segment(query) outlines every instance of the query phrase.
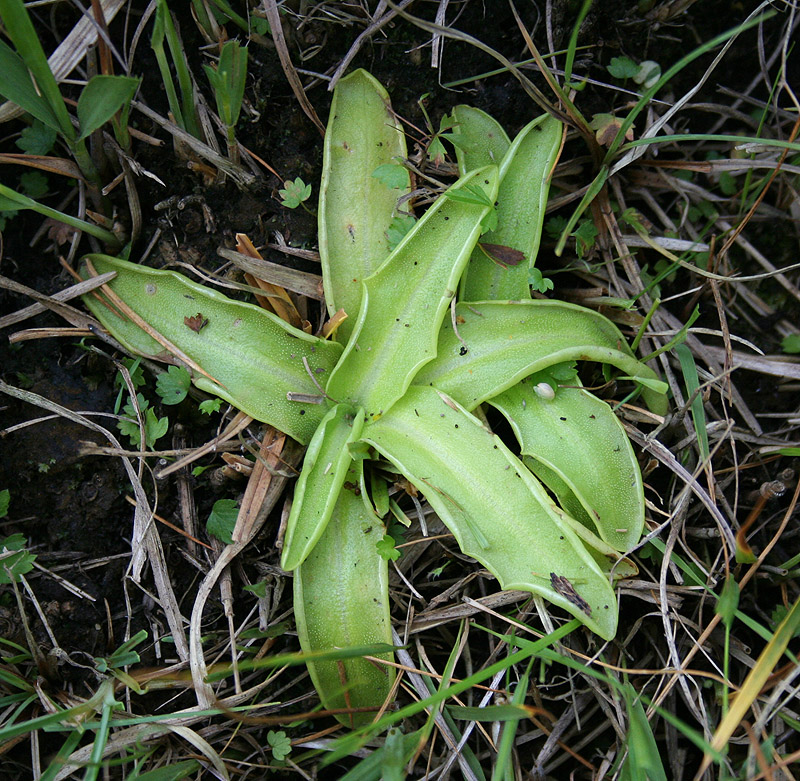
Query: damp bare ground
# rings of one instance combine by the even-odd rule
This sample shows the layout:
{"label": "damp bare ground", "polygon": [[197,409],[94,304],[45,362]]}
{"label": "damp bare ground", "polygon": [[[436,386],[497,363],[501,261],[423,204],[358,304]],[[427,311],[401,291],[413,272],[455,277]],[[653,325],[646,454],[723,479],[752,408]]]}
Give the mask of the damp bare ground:
{"label": "damp bare ground", "polygon": [[[800,757],[798,456],[800,452],[800,276],[797,265],[800,157],[796,54],[797,10],[792,3],[596,3],[361,2],[153,5],[108,1],[102,26],[64,5],[31,7],[30,18],[72,114],[81,118],[81,90],[94,73],[141,78],[130,108],[128,141],[111,116],[81,144],[4,104],[0,184],[74,221],[0,197],[0,546],[0,779],[125,778],[557,778],[792,779]],[[75,294],[70,273],[83,253],[127,245],[130,259],[213,282],[231,296],[275,298],[274,285],[290,289],[292,309],[316,331],[324,320],[314,213],[331,88],[340,75],[357,66],[370,70],[392,93],[394,109],[415,143],[408,149],[418,212],[455,173],[453,150],[438,137],[453,106],[467,102],[495,116],[511,135],[546,108],[568,121],[569,131],[553,176],[537,283],[547,296],[594,308],[614,320],[670,385],[670,413],[657,417],[629,399],[627,382],[585,369],[580,379],[614,407],[633,442],[646,481],[647,535],[629,555],[637,573],[619,582],[620,630],[607,644],[583,629],[560,637],[567,615],[524,592],[505,592],[456,542],[407,483],[397,482],[391,494],[412,525],[390,527],[392,619],[398,648],[396,700],[380,715],[382,727],[352,735],[321,708],[299,650],[291,604],[291,577],[279,569],[281,526],[302,450],[290,440],[193,389],[175,405],[159,364],[135,361],[96,329]],[[235,124],[205,72],[232,38],[249,49],[241,105]],[[18,32],[16,3],[0,2],[5,44]],[[270,265],[241,263],[253,246]]]}

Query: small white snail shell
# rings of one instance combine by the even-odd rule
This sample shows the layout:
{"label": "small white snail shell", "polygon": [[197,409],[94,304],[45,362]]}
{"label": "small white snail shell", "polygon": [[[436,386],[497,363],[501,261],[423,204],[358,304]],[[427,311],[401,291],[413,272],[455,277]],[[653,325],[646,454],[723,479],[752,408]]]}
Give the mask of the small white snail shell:
{"label": "small white snail shell", "polygon": [[542,382],[537,384],[534,388],[535,393],[542,399],[548,401],[552,400],[555,396],[555,392],[549,384],[545,382]]}

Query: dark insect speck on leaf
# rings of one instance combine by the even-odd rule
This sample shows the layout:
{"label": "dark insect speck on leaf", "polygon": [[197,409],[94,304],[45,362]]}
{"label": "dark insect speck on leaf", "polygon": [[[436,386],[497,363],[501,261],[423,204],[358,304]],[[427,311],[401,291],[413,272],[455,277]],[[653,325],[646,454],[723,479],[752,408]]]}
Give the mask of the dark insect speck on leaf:
{"label": "dark insect speck on leaf", "polygon": [[468,350],[465,346],[461,346],[459,352],[460,356],[463,356],[467,354]]}

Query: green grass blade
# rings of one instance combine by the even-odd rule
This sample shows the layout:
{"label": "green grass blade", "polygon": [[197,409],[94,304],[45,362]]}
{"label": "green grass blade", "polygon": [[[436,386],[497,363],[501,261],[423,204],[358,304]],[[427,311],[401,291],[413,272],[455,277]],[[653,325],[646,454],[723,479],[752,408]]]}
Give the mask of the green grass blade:
{"label": "green grass blade", "polygon": [[4,78],[0,82],[0,95],[14,103],[50,128],[60,132],[61,127],[55,114],[46,100],[37,92],[28,70],[23,61],[5,42],[0,41],[0,68]]}
{"label": "green grass blade", "polygon": [[363,428],[364,414],[362,409],[356,411],[340,403],[330,410],[314,434],[305,457],[301,474],[294,492],[292,508],[287,523],[281,565],[284,570],[291,571],[301,564],[323,533],[335,506],[351,461],[347,446],[349,442],[357,441]]}
{"label": "green grass blade", "polygon": [[620,778],[624,781],[668,781],[652,730],[640,700],[630,684],[626,684],[623,689],[629,725],[627,740],[627,755],[620,770]]}
{"label": "green grass blade", "polygon": [[462,551],[480,561],[497,577],[503,589],[522,589],[538,594],[568,611],[605,639],[613,637],[617,621],[616,600],[606,575],[602,572],[542,486],[500,440],[454,402],[433,389],[414,386],[380,421],[366,425],[361,436],[396,466],[407,479],[421,491],[442,520],[453,533]]}
{"label": "green grass blade", "polygon": [[19,193],[4,185],[0,184],[0,196],[11,200],[21,208],[29,209],[57,221],[82,231],[102,241],[111,248],[120,248],[120,241],[113,233],[93,223],[87,222],[44,205],[27,196]]}
{"label": "green grass blade", "polygon": [[[287,393],[300,393],[313,396],[320,392],[310,377],[326,378],[341,352],[341,345],[319,339],[294,328],[260,307],[236,301],[198,284],[175,272],[155,270],[102,255],[89,255],[86,259],[90,260],[98,272],[117,271],[117,276],[109,285],[139,316],[212,376],[213,380],[198,373],[192,378],[195,385],[228,401],[254,418],[270,423],[306,445],[327,411],[325,406],[288,400]],[[83,298],[86,305],[108,330],[131,352],[171,363],[178,362],[163,347],[134,323],[122,319],[90,295]],[[208,323],[194,330],[186,321],[195,321],[198,315]]]}
{"label": "green grass blade", "polygon": [[22,0],[0,0],[0,16],[6,31],[17,52],[35,79],[39,92],[55,118],[58,130],[70,144],[75,141],[76,133],[57,82],[50,68],[47,57],[40,43],[34,27]]}
{"label": "green grass blade", "polygon": [[[436,386],[469,410],[516,384],[529,375],[554,364],[572,360],[589,360],[612,364],[630,376],[657,379],[655,372],[634,357],[617,327],[606,318],[589,309],[561,302],[536,300],[524,302],[486,302],[457,305],[457,333],[449,320],[444,323],[440,333],[437,357],[414,378],[415,384]],[[645,387],[642,392],[649,407],[659,414],[666,412],[667,397]]]}
{"label": "green grass blade", "polygon": [[[298,633],[303,651],[308,652],[378,643],[392,644],[388,589],[388,562],[379,555],[376,546],[385,533],[382,521],[366,510],[364,503],[350,488],[344,488],[323,534],[306,559],[294,572],[294,603]],[[309,661],[308,667],[315,686],[326,708],[379,708],[387,698],[394,679],[394,668],[377,665],[357,657],[332,661]],[[367,712],[336,715],[342,723],[351,727],[370,723],[374,714]],[[357,486],[363,461],[352,462],[347,481]],[[384,658],[391,659],[391,654],[382,654]]]}
{"label": "green grass blade", "polygon": [[678,356],[687,392],[688,397],[693,397],[690,408],[695,430],[698,440],[698,445],[703,462],[708,462],[710,455],[709,442],[702,396],[699,390],[700,384],[696,365],[692,353],[685,344],[679,344],[674,349],[676,355]]}
{"label": "green grass blade", "polygon": [[509,669],[514,665],[543,654],[552,645],[562,640],[580,625],[577,620],[571,620],[537,641],[527,642],[524,647],[501,660],[487,666],[423,700],[417,701],[384,716],[372,725],[361,729],[336,741],[331,747],[332,751],[322,760],[322,765],[328,765],[358,749],[369,737],[405,719],[437,706],[449,698],[454,697],[501,672]]}
{"label": "green grass blade", "polygon": [[448,192],[467,193],[470,186],[479,188],[489,205],[455,200],[444,195],[435,202],[376,272],[363,283],[363,298],[358,320],[344,353],[327,386],[327,394],[338,401],[348,401],[365,407],[368,420],[378,418],[405,392],[419,368],[436,356],[438,333],[464,267],[481,230],[480,223],[491,207],[497,192],[497,169],[493,167],[474,172],[458,180]]}
{"label": "green grass blade", "polygon": [[379,166],[401,162],[406,156],[406,144],[401,125],[392,111],[388,92],[365,70],[358,70],[339,81],[335,90],[324,145],[319,207],[319,245],[326,301],[330,315],[343,307],[349,318],[339,327],[339,338],[346,341],[356,324],[362,296],[362,281],[376,271],[389,255],[389,241],[386,234],[400,198],[409,191],[409,179],[406,171],[404,186],[394,190],[372,175]]}

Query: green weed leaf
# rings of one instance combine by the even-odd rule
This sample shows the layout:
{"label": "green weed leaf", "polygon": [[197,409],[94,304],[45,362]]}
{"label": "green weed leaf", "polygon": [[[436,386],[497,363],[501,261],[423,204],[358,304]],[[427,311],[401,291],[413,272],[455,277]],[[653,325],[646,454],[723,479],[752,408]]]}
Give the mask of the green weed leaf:
{"label": "green weed leaf", "polygon": [[307,184],[298,176],[294,181],[288,180],[284,182],[284,188],[279,190],[278,193],[281,197],[281,204],[287,208],[292,209],[296,208],[310,197],[312,190],[311,184]]}
{"label": "green weed leaf", "polygon": [[390,252],[395,249],[410,230],[412,229],[416,222],[416,218],[412,215],[399,215],[393,218],[386,232]]}
{"label": "green weed leaf", "polygon": [[158,376],[156,384],[156,391],[165,405],[175,405],[183,401],[187,394],[191,383],[191,377],[188,371],[184,367],[176,366],[169,366],[166,371]]}
{"label": "green weed leaf", "polygon": [[0,519],[4,518],[7,515],[10,502],[10,493],[9,489],[0,490]]}
{"label": "green weed leaf", "polygon": [[97,75],[92,77],[82,91],[78,101],[77,111],[79,122],[80,132],[78,140],[86,138],[108,121],[121,109],[131,101],[140,83],[140,79],[121,76]]}
{"label": "green weed leaf", "polygon": [[[169,422],[167,417],[159,418],[142,394],[137,394],[138,405],[141,411],[145,426],[145,447],[153,448],[157,440],[163,436],[168,430]],[[134,405],[129,400],[123,409],[123,414],[130,418],[119,420],[117,426],[122,434],[129,437],[132,447],[136,448],[140,447],[140,429]]]}
{"label": "green weed leaf", "polygon": [[608,73],[615,78],[622,79],[633,78],[639,73],[640,69],[639,65],[634,61],[627,57],[613,57],[607,68]]}
{"label": "green weed leaf", "polygon": [[554,288],[554,284],[552,280],[544,277],[541,271],[536,268],[532,268],[528,274],[528,283],[533,289],[543,294]]}
{"label": "green weed leaf", "polygon": [[292,751],[291,741],[284,731],[277,731],[269,730],[267,734],[267,740],[271,749],[273,757],[279,761],[283,761]]}
{"label": "green weed leaf", "polygon": [[27,541],[24,535],[17,533],[0,540],[0,585],[18,581],[20,575],[24,575],[33,568],[36,555],[31,553],[26,549]]}
{"label": "green weed leaf", "polygon": [[376,544],[376,549],[380,556],[387,561],[394,561],[400,558],[401,552],[395,546],[396,544],[394,538],[388,534],[385,534]]}
{"label": "green weed leaf", "polygon": [[33,124],[23,129],[20,136],[15,142],[16,146],[24,152],[33,155],[44,155],[50,152],[54,145],[57,137],[56,131],[53,127],[46,124],[37,118]]}
{"label": "green weed leaf", "polygon": [[207,532],[228,545],[233,543],[232,535],[238,515],[239,509],[237,502],[231,499],[220,499],[215,502],[206,524],[206,528]]}
{"label": "green weed leaf", "polygon": [[219,411],[223,403],[222,399],[208,399],[201,402],[198,406],[199,409],[202,414],[210,415]]}
{"label": "green weed leaf", "polygon": [[788,354],[795,354],[800,353],[800,334],[790,334],[783,338],[781,345],[781,349]]}

